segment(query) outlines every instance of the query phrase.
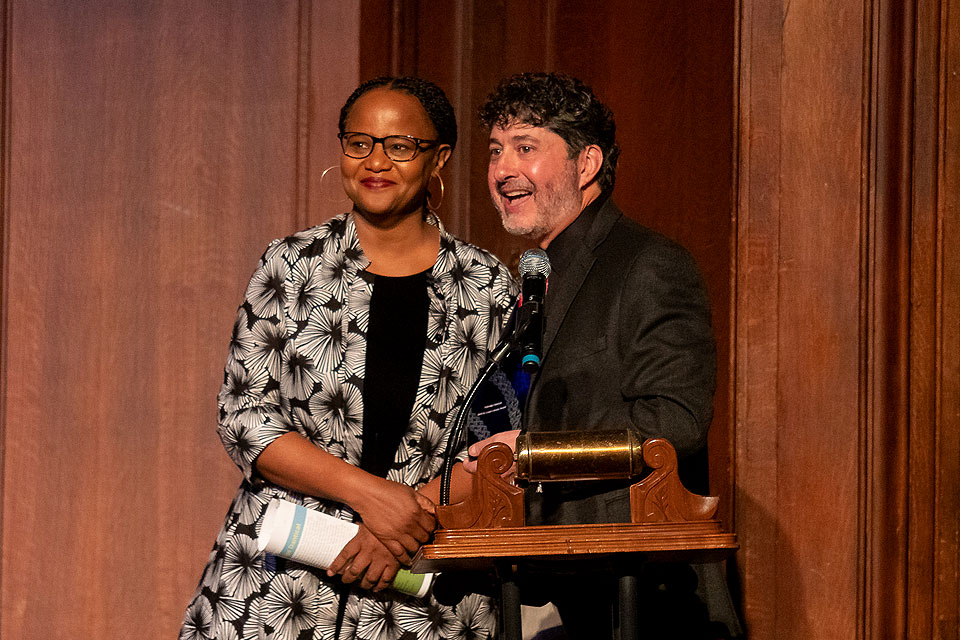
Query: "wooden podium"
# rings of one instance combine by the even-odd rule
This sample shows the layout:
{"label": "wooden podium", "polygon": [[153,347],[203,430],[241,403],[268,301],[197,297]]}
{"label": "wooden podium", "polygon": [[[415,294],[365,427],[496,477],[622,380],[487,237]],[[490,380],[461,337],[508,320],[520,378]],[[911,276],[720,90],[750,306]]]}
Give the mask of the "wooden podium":
{"label": "wooden podium", "polygon": [[[673,447],[665,439],[650,439],[643,443],[643,461],[653,471],[630,489],[631,523],[548,526],[524,526],[523,490],[502,480],[500,475],[513,465],[513,453],[507,445],[497,443],[486,447],[480,454],[471,497],[463,502],[437,508],[437,517],[441,527],[436,533],[432,544],[424,545],[413,560],[413,572],[436,572],[462,570],[487,570],[495,573],[501,589],[501,622],[506,640],[521,640],[520,595],[516,580],[518,567],[529,562],[573,562],[580,561],[613,562],[623,566],[633,566],[643,561],[711,562],[725,558],[738,548],[735,534],[723,530],[715,516],[719,498],[694,495],[683,487],[677,474],[677,459]],[[641,630],[636,613],[637,577],[635,573],[619,576],[620,640],[638,640]]]}

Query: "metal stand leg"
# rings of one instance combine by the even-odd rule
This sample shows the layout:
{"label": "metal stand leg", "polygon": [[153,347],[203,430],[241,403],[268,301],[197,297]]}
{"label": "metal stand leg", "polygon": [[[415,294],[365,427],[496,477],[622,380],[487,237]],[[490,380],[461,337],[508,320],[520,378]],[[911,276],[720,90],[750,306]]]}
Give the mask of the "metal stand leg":
{"label": "metal stand leg", "polygon": [[639,625],[637,609],[638,589],[638,578],[634,575],[624,575],[619,578],[619,596],[618,600],[619,622],[619,640],[639,640]]}
{"label": "metal stand leg", "polygon": [[513,566],[500,566],[498,572],[501,585],[501,614],[502,636],[503,640],[522,640],[522,629],[520,595]]}

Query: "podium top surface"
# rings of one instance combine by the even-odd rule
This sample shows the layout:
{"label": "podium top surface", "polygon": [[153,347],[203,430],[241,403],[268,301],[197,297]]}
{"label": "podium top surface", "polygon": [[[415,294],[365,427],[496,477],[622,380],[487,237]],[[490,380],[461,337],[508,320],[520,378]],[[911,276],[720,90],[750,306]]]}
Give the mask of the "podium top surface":
{"label": "podium top surface", "polygon": [[618,558],[651,561],[711,562],[723,559],[733,553],[738,547],[735,534],[723,531],[716,520],[699,522],[627,523],[517,527],[480,529],[447,529],[438,531],[432,544],[424,545],[415,557],[412,566],[413,572],[490,569],[503,562],[553,561]]}

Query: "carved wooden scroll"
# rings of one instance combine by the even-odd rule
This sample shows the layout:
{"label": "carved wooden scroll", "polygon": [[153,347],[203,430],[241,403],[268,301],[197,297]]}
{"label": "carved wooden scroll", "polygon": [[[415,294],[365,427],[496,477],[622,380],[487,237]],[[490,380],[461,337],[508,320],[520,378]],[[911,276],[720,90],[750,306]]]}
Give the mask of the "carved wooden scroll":
{"label": "carved wooden scroll", "polygon": [[665,438],[647,439],[643,444],[643,458],[646,465],[654,470],[641,481],[630,487],[631,521],[637,523],[681,522],[709,520],[713,518],[718,508],[719,498],[702,496],[691,493],[683,486],[677,473],[677,457],[673,447]]}
{"label": "carved wooden scroll", "polygon": [[519,527],[524,526],[523,490],[504,481],[500,474],[508,471],[513,464],[513,452],[507,444],[495,443],[484,448],[478,459],[478,468],[474,478],[472,493],[465,501],[455,504],[437,507],[437,519],[442,529],[461,529]]}

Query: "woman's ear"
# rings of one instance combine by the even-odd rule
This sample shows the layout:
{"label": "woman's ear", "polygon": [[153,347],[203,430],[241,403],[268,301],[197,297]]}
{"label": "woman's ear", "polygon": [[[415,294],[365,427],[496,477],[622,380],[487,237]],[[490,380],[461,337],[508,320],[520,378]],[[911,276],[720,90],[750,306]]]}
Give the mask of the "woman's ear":
{"label": "woman's ear", "polygon": [[581,151],[578,158],[579,186],[582,189],[596,179],[599,173],[603,163],[603,153],[598,145],[589,145]]}
{"label": "woman's ear", "polygon": [[437,158],[435,171],[439,172],[447,162],[452,152],[451,146],[444,144],[439,147]]}

